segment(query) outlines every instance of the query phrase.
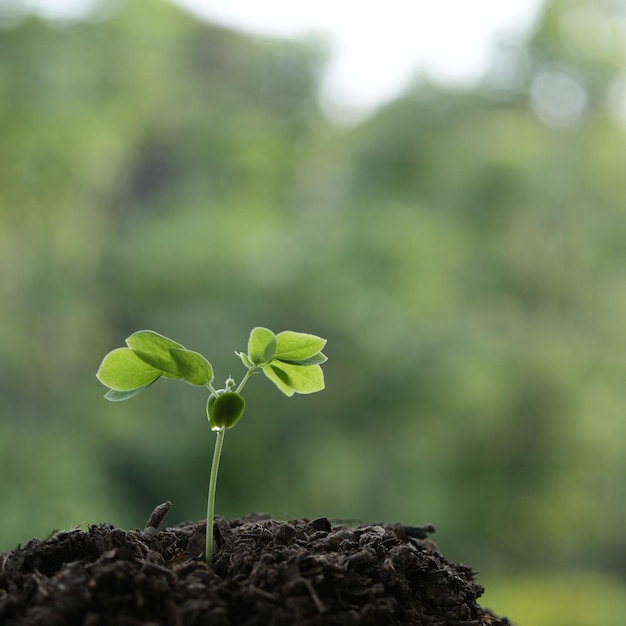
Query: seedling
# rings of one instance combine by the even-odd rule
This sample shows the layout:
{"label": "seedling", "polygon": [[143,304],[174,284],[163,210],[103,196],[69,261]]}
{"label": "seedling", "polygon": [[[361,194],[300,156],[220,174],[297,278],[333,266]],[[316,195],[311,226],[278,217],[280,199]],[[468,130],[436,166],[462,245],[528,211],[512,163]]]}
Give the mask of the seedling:
{"label": "seedling", "polygon": [[225,432],[236,424],[243,414],[246,404],[241,392],[252,375],[262,372],[284,395],[291,396],[295,393],[306,394],[321,391],[325,385],[321,366],[328,358],[321,352],[327,341],[314,335],[287,331],[276,334],[264,327],[256,327],[251,331],[246,352],[236,352],[247,370],[238,385],[230,376],[226,380],[223,388],[216,389],[213,385],[213,368],[205,357],[158,333],[147,330],[136,332],[126,339],[127,346],[113,350],[104,357],[96,376],[109,390],[104,397],[112,401],[123,401],[140,394],[162,377],[182,380],[193,385],[207,387],[210,393],[205,407],[211,429],[217,433],[209,483],[207,509],[206,562],[211,567],[213,551],[213,520],[218,469]]}

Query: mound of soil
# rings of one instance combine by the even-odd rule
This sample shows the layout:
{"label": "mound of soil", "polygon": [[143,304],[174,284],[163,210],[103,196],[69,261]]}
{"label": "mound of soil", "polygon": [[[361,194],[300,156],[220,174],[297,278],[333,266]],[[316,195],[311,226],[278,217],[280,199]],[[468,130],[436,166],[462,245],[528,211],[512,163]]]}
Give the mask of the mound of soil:
{"label": "mound of soil", "polygon": [[334,526],[325,518],[280,522],[258,514],[231,521],[216,517],[214,566],[211,570],[203,561],[206,523],[188,523],[156,531],[170,503],[158,506],[143,530],[126,531],[107,524],[89,526],[87,533],[78,529],[57,532],[43,541],[34,539],[22,548],[0,554],[0,623],[6,626],[24,625],[139,626],[163,625],[174,626],[331,626],[383,625],[422,626],[510,626],[509,620],[497,618],[475,602],[484,589],[474,582],[474,572],[467,566],[449,563],[428,538],[433,526],[417,527],[383,523],[353,527]]}

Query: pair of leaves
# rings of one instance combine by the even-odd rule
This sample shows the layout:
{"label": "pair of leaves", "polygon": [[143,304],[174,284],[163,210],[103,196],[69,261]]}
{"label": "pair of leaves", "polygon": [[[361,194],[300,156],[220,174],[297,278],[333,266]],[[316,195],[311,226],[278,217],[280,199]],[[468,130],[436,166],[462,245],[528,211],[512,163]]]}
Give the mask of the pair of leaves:
{"label": "pair of leaves", "polygon": [[210,384],[213,379],[212,367],[205,357],[155,332],[146,330],[136,332],[125,340],[128,347],[115,349],[105,356],[97,373],[97,378],[110,389],[104,397],[113,401],[126,400],[142,392],[162,376],[170,378],[182,379],[191,384],[201,386]]}
{"label": "pair of leaves", "polygon": [[248,353],[237,353],[248,369],[261,369],[267,378],[273,382],[281,392],[288,396],[298,393],[304,394],[313,393],[325,388],[323,372],[320,365],[328,359],[321,351],[326,344],[326,340],[314,335],[289,331],[282,332],[276,335],[267,328],[257,327],[252,330],[248,343]]}
{"label": "pair of leaves", "polygon": [[[97,374],[98,379],[109,388],[105,398],[115,401],[125,400],[139,394],[161,377],[180,379],[197,386],[210,385],[213,379],[212,367],[205,357],[198,353],[187,349],[179,343],[152,331],[144,330],[132,334],[126,341],[127,347],[115,349],[104,357]],[[260,370],[288,397],[295,393],[308,394],[322,390],[325,386],[323,373],[320,365],[328,359],[321,351],[326,344],[326,340],[310,334],[285,331],[276,335],[267,328],[257,327],[252,330],[248,343],[248,353],[237,353],[247,368],[252,371]]]}

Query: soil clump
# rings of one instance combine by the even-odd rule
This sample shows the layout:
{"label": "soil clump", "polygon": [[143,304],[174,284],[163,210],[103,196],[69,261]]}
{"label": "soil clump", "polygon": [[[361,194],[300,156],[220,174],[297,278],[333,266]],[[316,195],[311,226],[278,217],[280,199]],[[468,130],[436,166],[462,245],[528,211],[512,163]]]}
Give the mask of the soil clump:
{"label": "soil clump", "polygon": [[186,523],[157,531],[168,505],[158,506],[143,530],[126,531],[108,524],[91,525],[86,532],[79,529],[57,532],[42,541],[35,539],[11,552],[0,553],[0,623],[6,626],[140,626],[370,626],[512,626],[506,618],[497,618],[476,603],[484,589],[474,581],[475,574],[469,567],[448,562],[428,537],[435,529],[431,526],[408,526],[386,523],[355,526],[333,525],[328,519],[277,521],[259,513],[231,521],[216,516],[214,565],[211,570],[203,561],[206,523]]}

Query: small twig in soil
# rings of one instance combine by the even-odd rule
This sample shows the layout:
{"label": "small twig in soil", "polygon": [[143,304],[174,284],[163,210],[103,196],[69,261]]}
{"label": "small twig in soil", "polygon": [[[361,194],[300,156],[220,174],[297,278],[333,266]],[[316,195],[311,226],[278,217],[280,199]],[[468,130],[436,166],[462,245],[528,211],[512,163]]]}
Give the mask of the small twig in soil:
{"label": "small twig in soil", "polygon": [[150,515],[142,532],[143,537],[153,537],[156,533],[160,524],[172,505],[171,501],[166,501],[156,507]]}

